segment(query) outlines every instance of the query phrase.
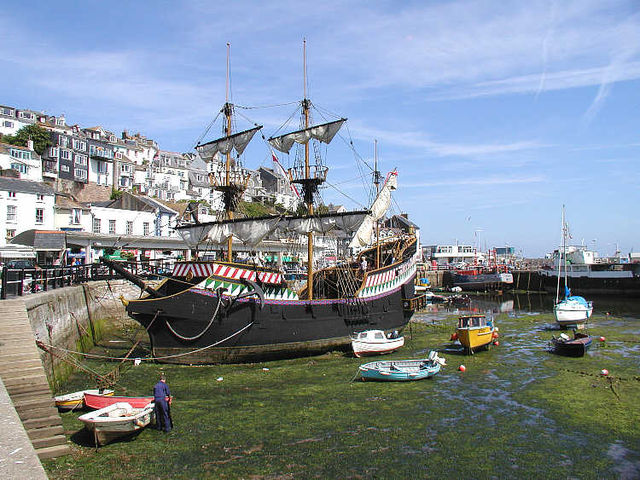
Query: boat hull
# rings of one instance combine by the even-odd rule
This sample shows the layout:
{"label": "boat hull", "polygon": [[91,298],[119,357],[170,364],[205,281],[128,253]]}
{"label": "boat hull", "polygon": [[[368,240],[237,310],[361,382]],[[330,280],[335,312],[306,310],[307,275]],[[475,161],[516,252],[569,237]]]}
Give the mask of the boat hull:
{"label": "boat hull", "polygon": [[575,357],[581,357],[585,355],[592,343],[591,337],[574,338],[574,340],[566,341],[556,338],[552,339],[553,352],[559,355]]}
{"label": "boat hull", "polygon": [[483,326],[485,327],[457,328],[456,330],[457,338],[466,351],[471,353],[482,348],[488,348],[493,340],[493,336],[495,329],[491,326]]}
{"label": "boat hull", "polygon": [[103,395],[91,393],[85,393],[84,397],[86,407],[89,408],[99,410],[110,406],[116,403],[127,403],[134,408],[143,408],[153,401],[153,397],[133,397],[123,396]]}
{"label": "boat hull", "polygon": [[355,357],[373,356],[392,353],[400,348],[404,345],[404,337],[400,337],[393,339],[388,339],[382,342],[364,341],[355,340],[351,342]]}
{"label": "boat hull", "polygon": [[54,399],[56,407],[61,410],[70,410],[84,407],[84,400],[85,394],[99,394],[107,396],[111,396],[114,394],[113,390],[105,390],[101,391],[97,389],[91,389],[71,393],[66,395],[56,396]]}
{"label": "boat hull", "polygon": [[560,302],[554,306],[554,313],[557,323],[561,326],[567,326],[585,323],[591,316],[593,309],[591,305],[586,306],[581,304],[575,304],[571,302]]}
{"label": "boat hull", "polygon": [[[142,409],[137,409],[133,408],[129,405],[120,402],[79,417],[78,419],[84,423],[86,429],[93,433],[97,445],[104,445],[117,439],[139,433],[144,428],[154,420],[154,405],[150,404]],[[122,416],[117,414],[122,412]]]}
{"label": "boat hull", "polygon": [[[310,300],[267,300],[263,303],[252,297],[235,301],[224,297],[221,301],[215,292],[194,287],[162,298],[148,298],[128,302],[127,309],[129,315],[145,327],[149,335],[154,356],[161,362],[186,364],[203,363],[232,363],[314,355],[337,349],[347,351],[351,345],[351,335],[360,331],[372,329],[401,332],[411,318],[413,311],[405,308],[407,298],[413,298],[414,274],[406,283],[390,291],[364,299]],[[223,303],[222,311],[218,311],[219,302]]]}
{"label": "boat hull", "polygon": [[396,361],[384,361],[367,363],[359,367],[360,374],[364,380],[385,381],[414,381],[432,377],[440,371],[441,367],[440,363],[426,360],[398,360]]}

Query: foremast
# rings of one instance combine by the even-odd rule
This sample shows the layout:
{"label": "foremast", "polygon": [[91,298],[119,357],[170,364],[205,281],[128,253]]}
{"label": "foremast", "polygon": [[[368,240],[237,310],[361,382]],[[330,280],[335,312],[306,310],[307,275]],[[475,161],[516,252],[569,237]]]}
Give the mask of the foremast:
{"label": "foremast", "polygon": [[[234,106],[230,99],[230,43],[227,43],[226,76],[225,103],[221,111],[225,118],[224,127],[224,136],[213,141],[203,144],[198,144],[196,148],[204,161],[211,161],[217,153],[225,154],[225,165],[224,172],[210,173],[209,180],[213,189],[221,193],[226,220],[233,220],[235,211],[247,187],[250,177],[250,173],[237,166],[232,157],[232,151],[235,150],[239,158],[255,133],[263,127],[258,125],[253,128],[241,132],[233,133],[233,122]],[[233,252],[233,235],[229,235],[226,241],[227,245],[227,260],[231,263]]]}

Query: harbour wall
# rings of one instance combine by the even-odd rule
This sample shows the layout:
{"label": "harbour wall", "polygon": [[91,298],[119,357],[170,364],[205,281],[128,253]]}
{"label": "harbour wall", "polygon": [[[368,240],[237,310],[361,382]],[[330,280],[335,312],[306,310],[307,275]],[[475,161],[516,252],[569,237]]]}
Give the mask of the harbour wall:
{"label": "harbour wall", "polygon": [[140,294],[139,288],[123,280],[93,281],[79,286],[72,286],[31,295],[24,297],[24,302],[35,338],[45,344],[54,346],[53,354],[40,349],[40,354],[50,385],[55,389],[57,384],[67,378],[74,369],[71,363],[62,359],[64,357],[72,361],[81,359],[79,355],[69,356],[63,349],[72,351],[85,352],[91,349],[101,338],[106,329],[118,324],[125,324],[130,321],[120,300],[120,294],[126,298],[137,298]]}

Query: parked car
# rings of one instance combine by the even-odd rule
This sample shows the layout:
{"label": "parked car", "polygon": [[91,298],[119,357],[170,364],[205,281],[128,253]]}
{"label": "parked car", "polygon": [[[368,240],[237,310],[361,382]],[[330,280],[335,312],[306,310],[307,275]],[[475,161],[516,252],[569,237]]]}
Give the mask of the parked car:
{"label": "parked car", "polygon": [[17,259],[15,260],[10,260],[6,262],[4,266],[11,269],[37,269],[39,268],[33,260],[29,259]]}

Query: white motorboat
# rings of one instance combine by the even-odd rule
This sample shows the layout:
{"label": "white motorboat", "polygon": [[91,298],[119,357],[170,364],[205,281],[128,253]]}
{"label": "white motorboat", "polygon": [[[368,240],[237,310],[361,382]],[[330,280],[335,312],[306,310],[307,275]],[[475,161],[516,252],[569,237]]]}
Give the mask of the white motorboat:
{"label": "white motorboat", "polygon": [[[562,252],[558,264],[558,280],[556,290],[556,298],[554,308],[554,314],[557,322],[560,326],[565,327],[570,325],[583,324],[590,318],[593,310],[592,302],[586,300],[580,296],[572,296],[568,283],[567,268],[567,247],[566,242],[569,235],[568,228],[565,218],[565,211],[563,205],[562,216]],[[565,298],[560,301],[560,285],[562,277],[564,280],[564,286]]]}
{"label": "white motorboat", "polygon": [[78,419],[84,423],[86,429],[94,433],[96,446],[105,444],[115,439],[135,433],[147,426],[150,422],[154,420],[154,410],[155,406],[153,402],[142,408],[133,408],[129,403],[119,402],[104,408],[81,415]]}
{"label": "white motorboat", "polygon": [[398,336],[396,332],[386,335],[384,331],[380,330],[368,330],[359,333],[356,337],[352,339],[352,346],[355,356],[358,357],[390,353],[400,348],[404,345],[404,337]]}

